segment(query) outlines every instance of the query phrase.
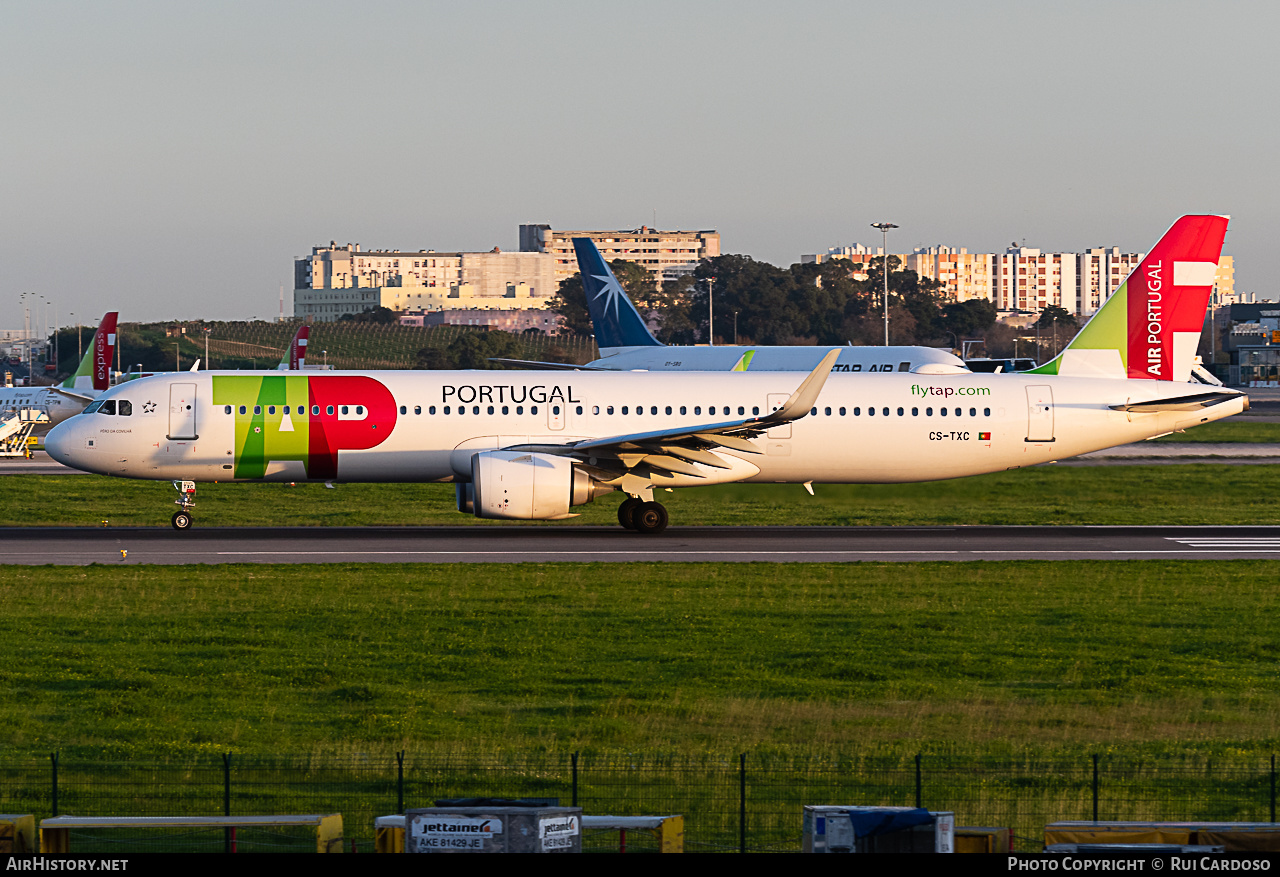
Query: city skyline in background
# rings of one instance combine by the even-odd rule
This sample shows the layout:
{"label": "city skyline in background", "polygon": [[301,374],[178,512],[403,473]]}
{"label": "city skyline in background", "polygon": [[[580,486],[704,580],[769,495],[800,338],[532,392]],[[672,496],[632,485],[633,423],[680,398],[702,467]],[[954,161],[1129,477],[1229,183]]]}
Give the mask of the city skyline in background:
{"label": "city skyline in background", "polygon": [[13,9],[0,62],[10,84],[3,230],[13,254],[0,297],[0,326],[21,326],[21,293],[53,301],[62,324],[118,309],[126,320],[274,318],[283,286],[288,310],[294,261],[330,239],[405,250],[516,251],[521,223],[548,223],[554,228],[717,229],[725,251],[784,266],[832,247],[882,243],[870,222],[891,221],[890,252],[942,245],[998,253],[1013,243],[1056,253],[1107,247],[1140,252],[1183,212],[1222,212],[1234,217],[1224,252],[1236,258],[1236,291],[1273,298],[1267,246],[1279,230],[1277,178],[1267,159],[1277,122],[1253,97],[1278,66],[1268,43],[1280,11],[1260,3],[1079,3],[1056,9],[1009,2],[869,4],[651,3],[642,8],[580,3],[505,4],[372,3],[356,14],[338,4],[65,3]]}

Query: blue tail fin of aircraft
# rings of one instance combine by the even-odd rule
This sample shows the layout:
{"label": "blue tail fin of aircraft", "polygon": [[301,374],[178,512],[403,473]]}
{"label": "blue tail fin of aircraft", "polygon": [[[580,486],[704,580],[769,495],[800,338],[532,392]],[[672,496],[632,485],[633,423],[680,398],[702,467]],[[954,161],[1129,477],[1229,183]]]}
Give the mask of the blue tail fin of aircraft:
{"label": "blue tail fin of aircraft", "polygon": [[572,238],[598,349],[646,346],[664,346],[653,335],[590,238]]}

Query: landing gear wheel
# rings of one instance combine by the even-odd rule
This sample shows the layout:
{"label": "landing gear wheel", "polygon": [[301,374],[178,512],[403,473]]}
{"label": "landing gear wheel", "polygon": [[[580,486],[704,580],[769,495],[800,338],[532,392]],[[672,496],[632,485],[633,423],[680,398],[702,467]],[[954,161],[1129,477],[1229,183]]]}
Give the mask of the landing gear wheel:
{"label": "landing gear wheel", "polygon": [[668,514],[664,506],[656,502],[642,502],[635,510],[632,516],[633,528],[638,532],[644,534],[654,534],[661,533],[668,526]]}
{"label": "landing gear wheel", "polygon": [[621,503],[618,509],[618,521],[624,528],[632,530],[636,529],[634,518],[635,511],[642,504],[642,500],[635,497],[630,497]]}
{"label": "landing gear wheel", "polygon": [[188,530],[192,526],[193,520],[189,512],[183,511],[178,511],[173,514],[171,521],[173,528],[180,531]]}

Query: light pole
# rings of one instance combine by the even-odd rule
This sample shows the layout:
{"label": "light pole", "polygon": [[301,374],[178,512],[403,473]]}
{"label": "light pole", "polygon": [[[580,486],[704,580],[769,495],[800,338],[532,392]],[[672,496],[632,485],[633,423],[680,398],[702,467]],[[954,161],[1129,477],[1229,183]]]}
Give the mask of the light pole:
{"label": "light pole", "polygon": [[709,346],[714,346],[714,313],[713,290],[713,286],[715,278],[714,276],[708,278],[709,321]]}
{"label": "light pole", "polygon": [[884,276],[884,288],[883,292],[884,298],[883,306],[884,320],[884,346],[889,347],[888,289],[888,271],[887,232],[891,229],[895,229],[900,226],[890,223],[872,223],[871,226],[882,231],[883,241],[882,269]]}

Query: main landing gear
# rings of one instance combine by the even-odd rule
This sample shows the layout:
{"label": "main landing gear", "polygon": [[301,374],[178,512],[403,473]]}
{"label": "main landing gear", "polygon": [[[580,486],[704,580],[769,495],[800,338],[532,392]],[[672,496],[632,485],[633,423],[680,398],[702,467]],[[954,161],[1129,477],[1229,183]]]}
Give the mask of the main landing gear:
{"label": "main landing gear", "polygon": [[182,508],[171,517],[171,523],[174,529],[180,531],[186,531],[192,526],[193,520],[190,510],[195,504],[196,487],[195,482],[174,480],[173,485],[180,497],[174,502]]}
{"label": "main landing gear", "polygon": [[618,520],[623,527],[644,534],[656,534],[665,530],[668,524],[668,514],[664,506],[654,501],[644,501],[637,497],[629,497],[618,508]]}

